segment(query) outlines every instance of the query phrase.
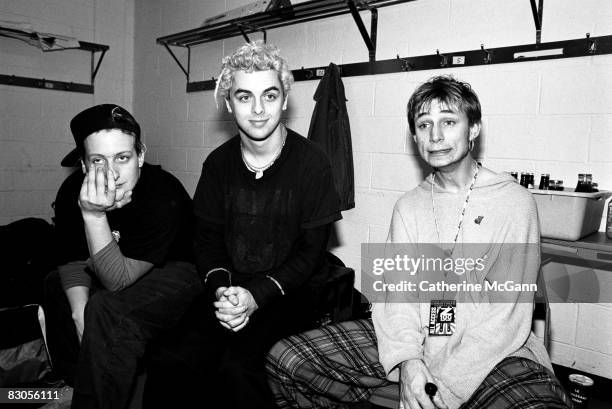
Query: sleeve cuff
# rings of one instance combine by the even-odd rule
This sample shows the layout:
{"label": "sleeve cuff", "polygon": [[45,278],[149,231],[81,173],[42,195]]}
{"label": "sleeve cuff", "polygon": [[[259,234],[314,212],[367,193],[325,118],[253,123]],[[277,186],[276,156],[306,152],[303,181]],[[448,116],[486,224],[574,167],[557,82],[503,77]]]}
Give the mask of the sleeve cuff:
{"label": "sleeve cuff", "polygon": [[302,223],[301,227],[305,229],[313,228],[321,226],[335,222],[342,219],[342,215],[339,211],[335,211],[328,215],[312,220]]}
{"label": "sleeve cuff", "polygon": [[109,258],[114,259],[118,257],[122,257],[122,255],[118,245],[115,240],[111,240],[108,244],[87,260],[87,266],[95,272],[98,273],[98,270],[103,271],[108,267],[109,262]]}
{"label": "sleeve cuff", "polygon": [[201,276],[204,286],[214,291],[220,287],[229,287],[231,284],[231,273],[228,269],[221,267],[213,268]]}
{"label": "sleeve cuff", "polygon": [[399,381],[399,367],[402,362],[412,359],[423,359],[422,347],[406,347],[405,345],[397,348],[393,353],[380,354],[379,359],[387,375],[387,379],[395,382]]}
{"label": "sleeve cuff", "polygon": [[79,286],[85,286],[91,289],[91,277],[86,271],[87,266],[85,261],[76,261],[64,265],[58,266],[58,270],[63,289],[65,290],[72,287]]}
{"label": "sleeve cuff", "polygon": [[259,308],[261,308],[273,299],[280,296],[285,295],[279,282],[275,279],[269,276],[265,276],[253,280],[244,286],[251,293]]}

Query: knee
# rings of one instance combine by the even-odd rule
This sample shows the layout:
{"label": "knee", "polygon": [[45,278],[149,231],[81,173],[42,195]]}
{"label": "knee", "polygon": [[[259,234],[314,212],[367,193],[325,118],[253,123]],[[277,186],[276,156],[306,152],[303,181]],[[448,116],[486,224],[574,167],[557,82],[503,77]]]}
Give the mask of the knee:
{"label": "knee", "polygon": [[267,354],[265,363],[267,373],[281,373],[294,372],[302,361],[299,357],[299,349],[293,341],[293,337],[289,337],[281,340],[274,344]]}
{"label": "knee", "polygon": [[87,302],[85,309],[85,322],[88,324],[100,321],[101,320],[103,321],[107,319],[112,316],[112,300],[107,296],[109,293],[105,291],[99,291],[90,296]]}
{"label": "knee", "polygon": [[266,362],[275,363],[281,361],[283,356],[287,353],[287,351],[291,349],[291,345],[288,345],[286,340],[282,339],[274,344],[267,354],[266,358]]}
{"label": "knee", "polygon": [[84,317],[84,325],[85,329],[84,336],[89,344],[94,345],[108,345],[109,342],[118,345],[120,344],[122,350],[130,350],[135,355],[139,356],[144,353],[144,349],[149,339],[143,330],[142,324],[132,319],[122,304],[117,302],[113,297],[113,293],[106,291],[98,291],[90,297],[85,308]]}

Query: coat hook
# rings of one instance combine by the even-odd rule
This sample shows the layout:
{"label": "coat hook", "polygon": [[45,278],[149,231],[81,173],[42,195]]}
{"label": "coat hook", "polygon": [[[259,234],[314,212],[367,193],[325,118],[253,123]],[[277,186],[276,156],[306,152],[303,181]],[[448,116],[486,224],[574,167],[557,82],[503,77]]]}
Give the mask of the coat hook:
{"label": "coat hook", "polygon": [[396,56],[396,58],[397,60],[402,62],[401,66],[401,70],[404,71],[409,71],[413,68],[412,64],[410,64],[406,58],[401,58],[398,53]]}
{"label": "coat hook", "polygon": [[438,50],[436,50],[436,54],[440,57],[440,67],[446,67],[448,64],[447,57],[443,54],[440,53],[438,48]]}
{"label": "coat hook", "polygon": [[484,48],[484,44],[481,44],[481,49],[484,53],[485,54],[483,60],[484,64],[490,64],[492,61],[491,55],[490,51]]}
{"label": "coat hook", "polygon": [[305,72],[304,73],[306,79],[309,80],[314,76],[313,72],[309,69],[305,69],[302,65],[301,70]]}
{"label": "coat hook", "polygon": [[595,40],[590,39],[590,33],[586,33],[587,45],[587,53],[591,54],[595,54],[597,51],[597,41]]}

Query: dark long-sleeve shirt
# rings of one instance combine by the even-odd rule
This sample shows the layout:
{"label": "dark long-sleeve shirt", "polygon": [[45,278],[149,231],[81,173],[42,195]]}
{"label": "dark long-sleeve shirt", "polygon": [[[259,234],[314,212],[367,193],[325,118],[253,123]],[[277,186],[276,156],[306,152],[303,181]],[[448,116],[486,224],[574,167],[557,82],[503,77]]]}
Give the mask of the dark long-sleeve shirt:
{"label": "dark long-sleeve shirt", "polygon": [[212,290],[224,286],[231,284],[242,286],[250,291],[260,307],[273,298],[296,291],[309,281],[314,280],[323,268],[325,251],[331,223],[341,218],[338,198],[334,185],[329,161],[323,152],[311,142],[288,129],[287,140],[279,157],[259,180],[247,169],[242,161],[239,137],[235,137],[211,153],[204,164],[202,174],[194,198],[194,208],[198,220],[195,237],[195,251],[198,270]]}

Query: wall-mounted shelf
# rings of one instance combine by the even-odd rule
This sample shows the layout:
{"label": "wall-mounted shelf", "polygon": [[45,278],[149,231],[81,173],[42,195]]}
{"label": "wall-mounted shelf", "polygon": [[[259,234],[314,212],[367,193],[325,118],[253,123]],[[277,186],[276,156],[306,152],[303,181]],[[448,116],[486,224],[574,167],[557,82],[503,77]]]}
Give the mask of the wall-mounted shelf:
{"label": "wall-mounted shelf", "polygon": [[[81,41],[78,41],[78,46],[47,50],[46,52],[53,52],[71,49],[75,49],[87,51],[91,53],[91,83],[87,84],[50,80],[43,78],[24,77],[12,75],[6,75],[0,74],[0,84],[64,91],[94,94],[94,81],[103,58],[110,46]],[[39,40],[36,33],[5,27],[0,27],[0,36],[11,38],[30,38],[33,40]],[[96,63],[95,59],[95,53],[100,52],[101,53]],[[43,39],[45,41],[53,41],[52,37]]]}
{"label": "wall-mounted shelf", "polygon": [[[266,40],[266,30],[332,17],[351,13],[368,50],[369,61],[375,61],[378,8],[409,2],[416,0],[312,0],[291,6],[280,7],[272,11],[255,13],[226,21],[210,24],[205,26],[158,38],[157,43],[164,45],[189,80],[191,47],[205,43],[241,35],[249,42],[248,34],[262,32]],[[182,64],[173,52],[170,46],[184,47],[188,50],[186,67]],[[359,12],[367,10],[371,11],[370,33],[368,33]]]}
{"label": "wall-mounted shelf", "polygon": [[270,12],[262,12],[177,33],[158,38],[157,42],[164,45],[187,47],[231,37],[262,31],[285,26],[351,13],[352,6],[358,11],[369,10],[401,3],[405,3],[413,0],[312,0],[287,7],[282,7]]}
{"label": "wall-mounted shelf", "polygon": [[[409,57],[401,57],[385,60],[376,60],[377,8],[409,2],[415,0],[314,0],[287,7],[281,7],[269,12],[262,12],[216,23],[158,38],[157,42],[165,46],[187,77],[186,92],[193,92],[211,90],[215,89],[215,79],[190,82],[191,46],[241,35],[249,42],[248,33],[263,32],[266,39],[266,30],[350,13],[353,17],[368,50],[369,61],[339,65],[342,77],[383,74],[401,72],[520,62],[599,55],[604,54],[612,54],[612,36],[592,37],[587,33],[585,38],[545,43],[541,43],[542,20],[544,0],[529,0],[536,32],[534,44],[518,45],[488,49],[483,44],[477,49],[461,51],[436,50],[433,54]],[[327,66],[296,69],[292,71],[296,81],[303,81],[319,79],[324,75]],[[172,51],[171,46],[187,48],[187,66],[183,65]],[[358,12],[368,9],[371,13],[371,25],[369,35]]]}

